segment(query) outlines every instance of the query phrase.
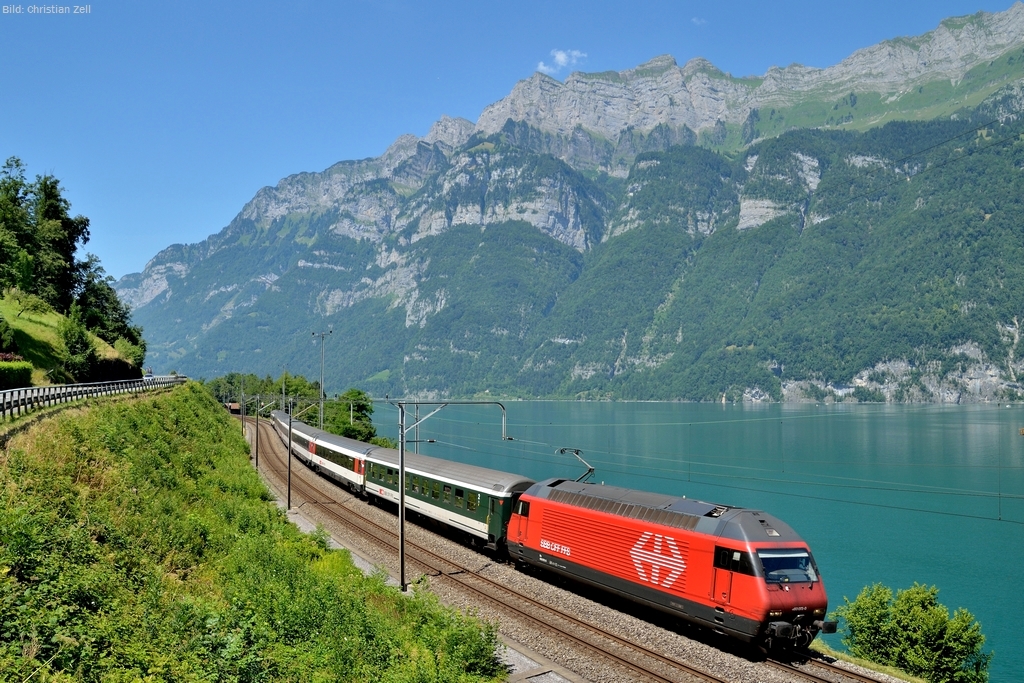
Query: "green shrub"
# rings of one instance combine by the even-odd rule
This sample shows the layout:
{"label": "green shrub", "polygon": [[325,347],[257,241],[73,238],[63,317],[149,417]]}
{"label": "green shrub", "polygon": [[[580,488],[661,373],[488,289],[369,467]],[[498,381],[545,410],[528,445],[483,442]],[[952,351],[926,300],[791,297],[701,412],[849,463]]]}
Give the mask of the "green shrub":
{"label": "green shrub", "polygon": [[923,677],[932,683],[985,683],[988,679],[988,667],[993,654],[982,652],[985,640],[980,625],[969,611],[957,608],[951,619],[947,608],[937,601],[938,588],[915,584],[911,588],[898,591],[894,600],[891,589],[881,584],[865,587],[853,602],[844,598],[845,604],[835,610],[834,616],[840,619],[844,643],[853,655],[878,663],[898,668],[912,675]]}
{"label": "green shrub", "polygon": [[4,390],[32,386],[31,376],[33,368],[32,364],[26,361],[14,361],[12,362],[0,362],[0,390]]}
{"label": "green shrub", "polygon": [[132,344],[130,341],[124,338],[119,338],[113,344],[114,348],[121,357],[133,365],[137,368],[142,368],[145,359],[146,351],[144,342],[139,345]]}
{"label": "green shrub", "polygon": [[0,352],[15,352],[18,350],[14,335],[14,331],[6,319],[0,317]]}
{"label": "green shrub", "polygon": [[73,304],[68,316],[58,322],[58,333],[63,343],[62,358],[62,366],[64,371],[74,377],[75,381],[82,382],[89,381],[98,360],[97,352],[81,318],[81,314],[77,304]]}

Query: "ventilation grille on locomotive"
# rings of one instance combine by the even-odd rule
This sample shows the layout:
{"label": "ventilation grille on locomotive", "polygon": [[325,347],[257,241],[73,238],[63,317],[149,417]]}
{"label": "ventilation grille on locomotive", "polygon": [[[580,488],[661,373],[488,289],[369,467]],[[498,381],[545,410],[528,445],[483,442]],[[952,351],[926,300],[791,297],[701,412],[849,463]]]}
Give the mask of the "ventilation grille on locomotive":
{"label": "ventilation grille on locomotive", "polygon": [[548,498],[553,501],[615,515],[636,519],[666,526],[689,530],[694,529],[701,517],[663,508],[657,508],[625,502],[610,500],[584,494],[553,489],[549,494]]}

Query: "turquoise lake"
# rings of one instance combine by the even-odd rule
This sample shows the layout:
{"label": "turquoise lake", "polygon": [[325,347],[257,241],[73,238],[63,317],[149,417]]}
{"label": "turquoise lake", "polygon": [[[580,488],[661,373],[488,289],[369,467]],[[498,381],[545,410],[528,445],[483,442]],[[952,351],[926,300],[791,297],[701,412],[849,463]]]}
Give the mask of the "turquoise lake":
{"label": "turquoise lake", "polygon": [[[939,600],[950,609],[967,608],[981,622],[988,650],[994,650],[991,681],[1024,681],[1024,656],[1018,624],[1024,609],[1024,440],[1024,406],[742,405],[667,403],[506,401],[508,441],[501,441],[501,412],[497,406],[450,406],[421,423],[418,439],[437,439],[437,443],[416,443],[416,450],[432,455],[519,473],[537,479],[555,476],[577,479],[585,469],[572,455],[557,455],[557,448],[577,448],[595,469],[592,481],[765,510],[783,519],[809,542],[824,579],[832,608],[874,582],[905,589],[916,582],[940,587]],[[380,434],[397,438],[397,409],[377,402],[375,418]],[[841,648],[838,636],[827,641]]]}

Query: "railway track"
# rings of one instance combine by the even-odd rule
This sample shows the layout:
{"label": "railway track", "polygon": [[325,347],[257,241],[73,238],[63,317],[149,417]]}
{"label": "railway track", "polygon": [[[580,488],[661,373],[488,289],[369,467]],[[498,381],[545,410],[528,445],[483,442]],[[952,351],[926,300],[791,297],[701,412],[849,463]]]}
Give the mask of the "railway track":
{"label": "railway track", "polygon": [[[554,638],[573,644],[582,651],[626,671],[636,680],[675,682],[682,681],[703,681],[724,683],[729,680],[616,635],[512,589],[410,540],[406,538],[407,561],[420,567],[423,574],[452,583],[473,597],[476,602],[490,604],[502,613],[509,614]],[[357,506],[347,505],[317,489],[306,479],[319,476],[296,459],[292,466],[292,507],[313,506],[321,514],[365,537],[392,552],[397,552],[398,536],[393,529],[383,526],[360,512]],[[791,677],[825,683],[837,683],[836,674],[848,680],[878,683],[875,679],[860,677],[845,670],[809,658],[798,666],[789,663],[770,660],[765,664]],[[287,472],[286,448],[269,422],[260,421],[260,469],[274,473],[283,480]],[[817,675],[804,667],[818,668],[831,675]]]}
{"label": "railway track", "polygon": [[[879,680],[818,659],[808,657],[789,662],[772,659],[767,660],[766,664],[778,670],[786,672],[803,680],[818,681],[826,681],[833,683],[839,680],[848,680],[860,683],[879,683]],[[819,674],[809,669],[818,669]]]}

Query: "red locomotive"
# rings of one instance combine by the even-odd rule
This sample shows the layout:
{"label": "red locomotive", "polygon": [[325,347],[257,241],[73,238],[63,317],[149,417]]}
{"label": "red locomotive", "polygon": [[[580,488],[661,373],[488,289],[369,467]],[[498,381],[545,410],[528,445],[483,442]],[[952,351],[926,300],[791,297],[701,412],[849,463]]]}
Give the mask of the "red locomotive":
{"label": "red locomotive", "polygon": [[769,648],[807,646],[818,632],[833,633],[837,623],[826,621],[827,595],[808,546],[788,525],[767,513],[679,497],[551,478],[534,485],[521,495],[508,525],[507,544],[511,558],[567,576],[737,638]]}

